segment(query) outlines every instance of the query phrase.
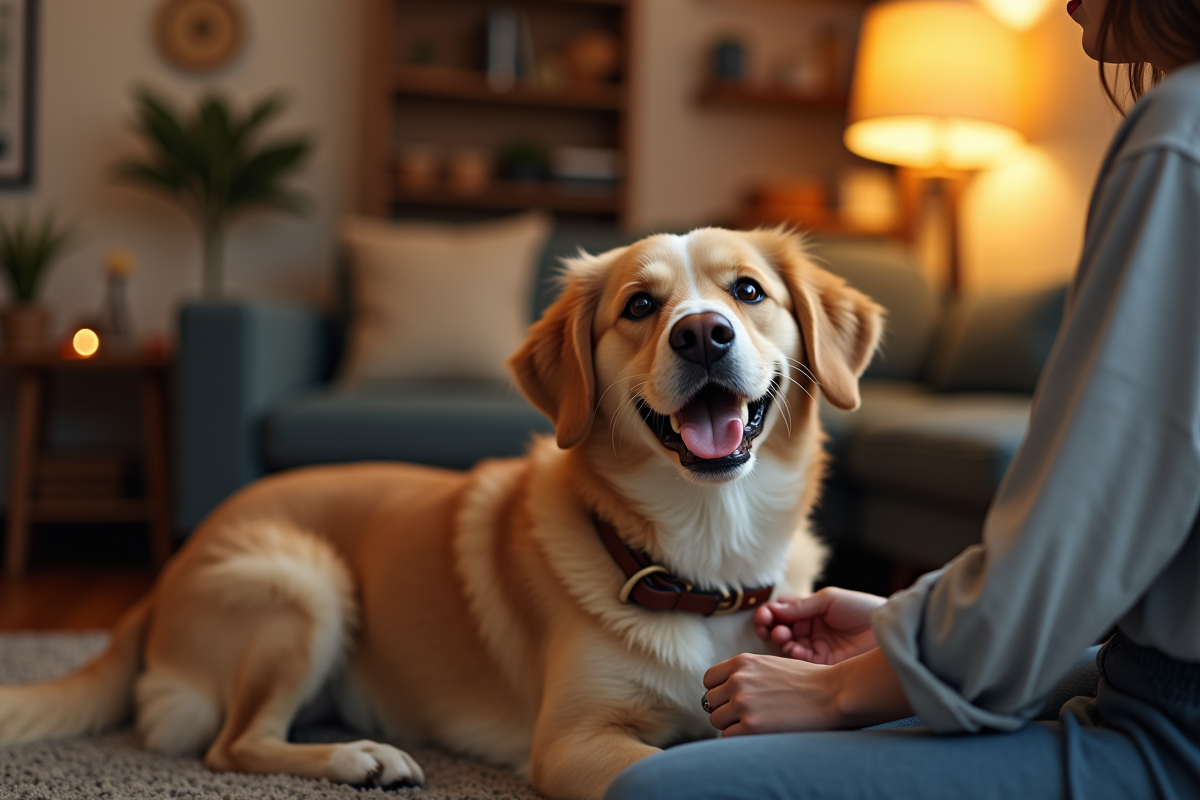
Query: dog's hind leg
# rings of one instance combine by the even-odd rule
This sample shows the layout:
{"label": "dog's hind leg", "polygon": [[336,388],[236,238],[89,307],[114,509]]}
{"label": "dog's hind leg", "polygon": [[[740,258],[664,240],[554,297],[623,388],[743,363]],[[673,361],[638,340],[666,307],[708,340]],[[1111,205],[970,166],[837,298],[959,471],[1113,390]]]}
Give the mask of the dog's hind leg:
{"label": "dog's hind leg", "polygon": [[387,785],[424,782],[422,770],[409,756],[393,746],[367,741],[325,745],[288,743],[285,735],[300,706],[312,698],[340,665],[353,631],[355,613],[350,575],[332,547],[322,539],[294,529],[247,527],[228,536],[227,547],[217,548],[209,565],[199,571],[192,586],[212,600],[203,613],[211,618],[207,630],[214,630],[211,620],[228,620],[227,630],[237,629],[239,648],[216,693],[224,699],[224,719],[206,755],[205,764],[214,770],[289,774],[353,784]]}
{"label": "dog's hind leg", "polygon": [[368,741],[329,745],[287,743],[286,736],[291,720],[306,697],[305,687],[312,682],[312,622],[299,613],[277,614],[258,631],[239,668],[224,725],[204,761],[213,770],[264,773],[285,773],[352,784],[385,786],[402,783],[424,783],[423,772],[413,759],[394,746]]}

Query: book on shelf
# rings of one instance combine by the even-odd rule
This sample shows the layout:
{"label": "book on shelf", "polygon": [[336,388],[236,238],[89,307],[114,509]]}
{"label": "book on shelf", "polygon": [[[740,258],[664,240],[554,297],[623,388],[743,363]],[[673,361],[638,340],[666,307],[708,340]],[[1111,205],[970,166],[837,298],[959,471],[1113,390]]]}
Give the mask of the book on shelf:
{"label": "book on shelf", "polygon": [[510,92],[520,82],[531,82],[537,77],[537,67],[531,29],[527,15],[508,8],[497,8],[489,12],[487,23],[486,48],[486,74],[489,87],[498,92]]}

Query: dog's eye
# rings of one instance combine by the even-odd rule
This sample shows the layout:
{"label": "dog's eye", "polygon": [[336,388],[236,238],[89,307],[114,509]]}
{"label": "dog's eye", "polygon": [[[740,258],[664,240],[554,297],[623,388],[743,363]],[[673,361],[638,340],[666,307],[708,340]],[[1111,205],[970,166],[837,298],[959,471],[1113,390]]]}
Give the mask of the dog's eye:
{"label": "dog's eye", "polygon": [[741,278],[734,284],[733,293],[735,298],[744,303],[751,304],[755,304],[760,302],[766,297],[760,285],[752,279],[748,278]]}
{"label": "dog's eye", "polygon": [[657,304],[651,296],[643,292],[633,295],[628,301],[622,315],[626,318],[634,320],[642,319],[657,310]]}

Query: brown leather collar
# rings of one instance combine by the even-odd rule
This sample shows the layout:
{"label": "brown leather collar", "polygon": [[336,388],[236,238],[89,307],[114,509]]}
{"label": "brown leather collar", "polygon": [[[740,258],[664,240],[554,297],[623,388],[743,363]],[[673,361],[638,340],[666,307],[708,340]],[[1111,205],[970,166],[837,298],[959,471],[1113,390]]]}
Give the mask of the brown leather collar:
{"label": "brown leather collar", "polygon": [[621,539],[612,525],[593,514],[595,526],[603,543],[627,579],[617,598],[623,603],[632,602],[651,610],[677,610],[698,613],[706,616],[721,615],[754,608],[768,601],[774,589],[773,584],[746,591],[738,588],[735,593],[695,589],[690,583],[672,574],[664,567],[654,564],[646,553],[633,549]]}

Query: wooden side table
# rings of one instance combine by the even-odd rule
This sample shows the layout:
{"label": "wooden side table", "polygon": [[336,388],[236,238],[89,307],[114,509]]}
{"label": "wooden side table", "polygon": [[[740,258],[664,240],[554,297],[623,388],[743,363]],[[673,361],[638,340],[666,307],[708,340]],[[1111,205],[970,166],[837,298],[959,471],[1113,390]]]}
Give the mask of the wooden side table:
{"label": "wooden side table", "polygon": [[[167,373],[172,364],[171,355],[146,353],[100,355],[86,359],[65,359],[52,352],[24,353],[0,351],[0,365],[17,371],[16,421],[5,567],[9,577],[20,577],[26,568],[30,522],[52,521],[143,521],[149,524],[152,553],[156,568],[162,565],[172,552],[165,402]],[[42,498],[34,496],[34,473],[41,457],[41,428],[45,414],[46,380],[51,371],[119,371],[136,373],[140,383],[145,484],[144,497]]]}

